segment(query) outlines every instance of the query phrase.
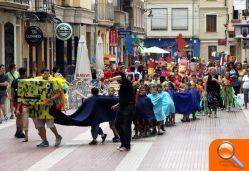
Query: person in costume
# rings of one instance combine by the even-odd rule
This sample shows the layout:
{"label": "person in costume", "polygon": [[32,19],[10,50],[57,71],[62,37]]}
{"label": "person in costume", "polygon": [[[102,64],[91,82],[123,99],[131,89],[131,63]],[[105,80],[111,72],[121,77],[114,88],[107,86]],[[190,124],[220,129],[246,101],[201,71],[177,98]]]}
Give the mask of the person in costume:
{"label": "person in costume", "polygon": [[150,89],[150,94],[147,95],[151,100],[154,106],[153,108],[154,112],[157,122],[157,135],[161,135],[164,133],[161,130],[161,126],[163,125],[165,118],[166,120],[165,112],[163,112],[163,106],[162,108],[163,103],[163,99],[162,101],[163,96],[162,95],[158,93],[158,89],[156,85],[155,84],[151,84]]}
{"label": "person in costume", "polygon": [[235,93],[235,95],[239,94],[240,90],[239,75],[239,74],[236,68],[235,67],[234,63],[232,62],[231,61],[228,65],[228,70],[230,74],[230,76],[233,80],[233,86]]}
{"label": "person in costume", "polygon": [[[16,111],[15,110],[16,120],[16,130],[15,137],[18,138],[25,138],[25,141],[23,142],[27,142],[28,140],[28,120],[29,116],[28,109],[28,105],[22,104],[17,102],[18,96],[18,91],[17,93],[18,85],[18,80],[26,79],[27,77],[27,69],[25,68],[21,68],[19,69],[20,77],[14,80],[13,81],[11,87],[11,97],[13,101],[13,106],[15,107]],[[24,136],[23,131],[25,131],[25,135]]]}
{"label": "person in costume", "polygon": [[[58,84],[55,82],[54,81],[53,87],[48,95],[47,99],[46,103],[42,106],[42,113],[39,117],[38,115],[38,125],[39,135],[41,136],[42,142],[43,143],[38,144],[37,147],[48,147],[49,145],[46,134],[46,130],[45,125],[47,125],[47,127],[51,129],[56,138],[55,145],[55,147],[58,147],[61,143],[62,137],[58,132],[55,125],[54,124],[54,118],[49,114],[49,110],[51,106],[56,104],[58,99],[60,98],[60,90]],[[49,81],[51,81],[49,69],[46,68],[42,70],[42,76],[39,80],[39,78],[35,78],[38,80]]]}
{"label": "person in costume", "polygon": [[[102,143],[104,143],[106,139],[107,135],[106,133],[105,135],[102,129],[98,123],[97,125],[95,125],[91,126],[91,133],[93,140],[88,144],[91,145],[97,145],[98,141],[97,143],[97,139],[98,135],[100,135],[102,139]],[[92,96],[98,96],[99,94],[99,89],[97,88],[92,88],[91,91]]]}
{"label": "person in costume", "polygon": [[229,112],[232,106],[233,101],[232,96],[233,92],[234,94],[233,85],[233,80],[230,76],[230,74],[231,73],[227,72],[226,71],[225,76],[222,80],[222,87],[224,98],[224,105],[228,112]]}
{"label": "person in costume", "polygon": [[[168,82],[165,87],[165,91],[169,94],[174,104],[173,98],[175,90],[174,85],[170,82]],[[175,124],[175,112],[172,112],[169,117],[169,124],[170,126],[174,126]]]}

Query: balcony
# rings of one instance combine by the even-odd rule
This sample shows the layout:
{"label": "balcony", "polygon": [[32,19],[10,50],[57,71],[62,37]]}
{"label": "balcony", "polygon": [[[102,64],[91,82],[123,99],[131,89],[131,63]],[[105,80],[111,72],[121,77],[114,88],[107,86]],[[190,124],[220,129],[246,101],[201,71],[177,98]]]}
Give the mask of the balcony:
{"label": "balcony", "polygon": [[29,0],[0,0],[0,8],[7,9],[7,10],[22,11],[27,11],[25,10],[29,9],[30,5],[29,4]]}
{"label": "balcony", "polygon": [[99,4],[98,5],[98,23],[99,25],[112,26],[114,22],[114,8],[113,4],[105,3],[101,3]]}
{"label": "balcony", "polygon": [[129,18],[129,14],[126,12],[118,10],[115,10],[114,13],[115,18],[114,16],[114,22],[116,26],[121,27],[125,27],[129,24],[129,20],[128,20]]}

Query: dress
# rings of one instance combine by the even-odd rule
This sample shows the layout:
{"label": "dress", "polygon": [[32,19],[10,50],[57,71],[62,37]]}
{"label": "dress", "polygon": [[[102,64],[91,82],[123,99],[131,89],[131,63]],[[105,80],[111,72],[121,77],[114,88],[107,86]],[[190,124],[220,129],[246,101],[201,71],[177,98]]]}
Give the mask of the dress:
{"label": "dress", "polygon": [[[220,86],[217,82],[212,80],[211,75],[210,76],[209,74],[208,79],[206,87],[207,85],[207,95],[208,107],[212,109],[218,109],[216,108],[220,107],[221,100],[220,95]],[[216,75],[215,78],[218,79],[218,75]]]}
{"label": "dress", "polygon": [[146,95],[151,99],[153,106],[154,104],[153,108],[156,119],[158,122],[161,121],[165,120],[166,117],[164,112],[161,110],[163,109],[162,106],[163,102],[162,97],[162,95],[157,93],[158,94],[150,94]]}

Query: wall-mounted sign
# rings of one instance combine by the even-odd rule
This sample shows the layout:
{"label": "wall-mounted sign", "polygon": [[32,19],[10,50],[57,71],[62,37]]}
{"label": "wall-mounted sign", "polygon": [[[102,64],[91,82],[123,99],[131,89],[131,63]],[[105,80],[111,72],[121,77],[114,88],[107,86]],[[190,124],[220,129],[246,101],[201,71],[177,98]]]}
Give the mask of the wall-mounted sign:
{"label": "wall-mounted sign", "polygon": [[71,25],[67,23],[61,23],[57,25],[56,30],[56,37],[61,40],[64,41],[65,41],[71,38],[73,33],[73,29]]}
{"label": "wall-mounted sign", "polygon": [[27,43],[31,46],[36,46],[40,45],[40,44],[43,40],[43,34],[42,30],[38,27],[34,26],[31,26],[27,28],[25,32],[25,39]]}
{"label": "wall-mounted sign", "polygon": [[218,45],[226,45],[227,44],[227,40],[225,39],[218,39]]}
{"label": "wall-mounted sign", "polygon": [[117,47],[118,45],[118,37],[117,30],[115,29],[111,29],[109,33],[109,41],[110,47]]}
{"label": "wall-mounted sign", "polygon": [[127,37],[125,36],[127,35],[131,35],[132,33],[132,31],[130,30],[119,30],[118,33],[118,37],[123,38]]}

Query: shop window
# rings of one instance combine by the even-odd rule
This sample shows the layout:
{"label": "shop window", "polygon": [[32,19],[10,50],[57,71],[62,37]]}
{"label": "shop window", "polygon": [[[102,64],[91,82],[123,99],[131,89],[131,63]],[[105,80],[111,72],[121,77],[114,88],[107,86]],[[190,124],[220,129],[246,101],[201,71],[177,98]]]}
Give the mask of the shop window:
{"label": "shop window", "polygon": [[208,58],[211,59],[212,59],[212,54],[213,52],[217,52],[217,46],[208,46]]}

